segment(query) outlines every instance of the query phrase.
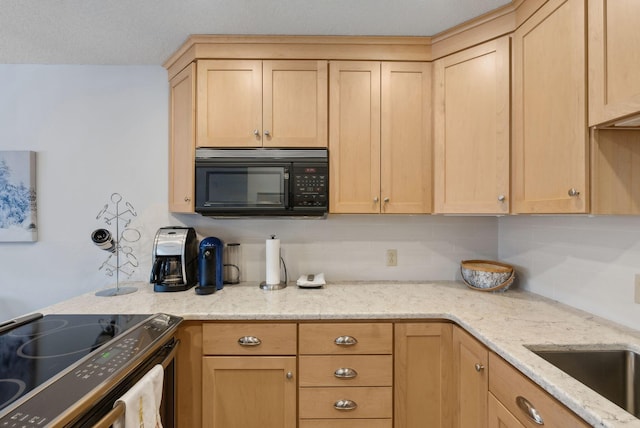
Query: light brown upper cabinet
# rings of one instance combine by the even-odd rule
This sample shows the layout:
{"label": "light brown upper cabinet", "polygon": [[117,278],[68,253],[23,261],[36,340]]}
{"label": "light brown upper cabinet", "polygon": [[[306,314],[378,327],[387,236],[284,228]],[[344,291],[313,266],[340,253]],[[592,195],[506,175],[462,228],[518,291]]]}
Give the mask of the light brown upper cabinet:
{"label": "light brown upper cabinet", "polygon": [[589,209],[588,166],[588,144],[586,90],[586,2],[582,0],[550,0],[514,32],[513,39],[513,124],[512,159],[512,213],[584,213]]}
{"label": "light brown upper cabinet", "polygon": [[197,68],[197,147],[327,147],[327,61],[276,60],[272,61],[248,60],[198,60]]}
{"label": "light brown upper cabinet", "polygon": [[170,118],[169,165],[169,209],[173,212],[194,212],[194,193],[195,125],[195,65],[191,64],[170,80]]}
{"label": "light brown upper cabinet", "polygon": [[509,170],[510,122],[510,39],[506,36],[440,59],[434,63],[434,213],[474,213],[507,214],[509,210]]}
{"label": "light brown upper cabinet", "polygon": [[330,63],[330,130],[329,135],[330,177],[330,209],[332,213],[427,213],[431,211],[431,143],[430,139],[431,65],[426,63],[355,61],[337,61]]}
{"label": "light brown upper cabinet", "polygon": [[633,114],[640,114],[640,48],[640,31],[638,31],[638,21],[640,17],[640,2],[636,0],[588,0],[589,48],[589,126],[603,124]]}

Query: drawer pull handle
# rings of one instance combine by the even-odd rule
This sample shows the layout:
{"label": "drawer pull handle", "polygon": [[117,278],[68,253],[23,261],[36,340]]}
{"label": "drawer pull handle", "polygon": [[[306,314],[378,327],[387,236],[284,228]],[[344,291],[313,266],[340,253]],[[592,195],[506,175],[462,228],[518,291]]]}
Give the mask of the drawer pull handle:
{"label": "drawer pull handle", "polygon": [[259,338],[251,336],[243,336],[245,337],[240,337],[238,340],[238,344],[242,346],[257,346],[261,344],[261,340]]}
{"label": "drawer pull handle", "polygon": [[357,403],[351,400],[340,400],[334,403],[334,407],[336,410],[343,411],[351,411],[356,409],[357,407]]}
{"label": "drawer pull handle", "polygon": [[335,344],[341,346],[352,346],[357,344],[358,343],[357,339],[351,336],[339,336],[341,337],[337,337],[334,341]]}
{"label": "drawer pull handle", "polygon": [[351,368],[340,368],[336,370],[335,369],[334,375],[336,378],[343,379],[349,379],[357,377],[358,374],[356,370]]}
{"label": "drawer pull handle", "polygon": [[516,403],[521,410],[535,423],[539,425],[544,425],[544,420],[532,404],[525,398],[519,395],[516,399]]}

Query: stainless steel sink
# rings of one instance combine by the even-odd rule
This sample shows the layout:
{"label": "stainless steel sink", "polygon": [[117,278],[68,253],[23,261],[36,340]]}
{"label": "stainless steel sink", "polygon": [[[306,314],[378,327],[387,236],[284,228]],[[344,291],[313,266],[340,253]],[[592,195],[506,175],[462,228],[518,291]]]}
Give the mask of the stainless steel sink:
{"label": "stainless steel sink", "polygon": [[575,350],[528,347],[532,351],[558,368],[624,409],[640,419],[640,354],[625,349],[607,350],[585,349]]}

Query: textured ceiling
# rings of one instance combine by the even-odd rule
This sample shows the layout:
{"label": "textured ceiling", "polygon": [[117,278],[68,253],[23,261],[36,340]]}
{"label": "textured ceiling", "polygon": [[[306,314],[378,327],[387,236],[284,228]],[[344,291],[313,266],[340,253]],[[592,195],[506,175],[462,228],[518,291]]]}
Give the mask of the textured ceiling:
{"label": "textured ceiling", "polygon": [[162,64],[192,34],[304,35],[349,35],[430,36],[511,2],[508,0],[0,0],[0,63],[65,64]]}

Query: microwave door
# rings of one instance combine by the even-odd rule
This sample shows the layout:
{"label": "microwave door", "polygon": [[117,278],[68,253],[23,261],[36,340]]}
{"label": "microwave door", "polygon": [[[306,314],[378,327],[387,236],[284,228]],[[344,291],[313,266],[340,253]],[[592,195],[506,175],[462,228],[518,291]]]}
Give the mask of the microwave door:
{"label": "microwave door", "polygon": [[198,204],[207,211],[214,213],[225,213],[254,212],[259,215],[261,211],[267,212],[285,210],[288,203],[288,185],[289,167],[285,165],[262,165],[253,166],[241,165],[209,165],[202,170],[205,175],[204,188],[197,191]]}

